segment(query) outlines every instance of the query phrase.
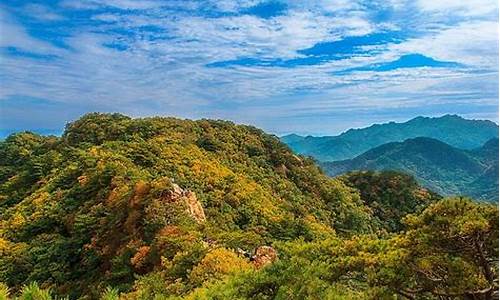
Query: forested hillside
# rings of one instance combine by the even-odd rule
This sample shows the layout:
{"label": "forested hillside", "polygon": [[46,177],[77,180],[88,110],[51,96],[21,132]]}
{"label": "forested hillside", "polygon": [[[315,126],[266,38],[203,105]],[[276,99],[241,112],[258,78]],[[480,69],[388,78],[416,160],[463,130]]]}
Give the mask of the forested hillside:
{"label": "forested hillside", "polygon": [[466,195],[478,199],[490,201],[498,201],[498,139],[492,139],[479,148],[472,150],[464,150],[456,148],[434,139],[420,137],[400,142],[388,143],[370,150],[351,160],[320,163],[327,174],[334,176],[355,170],[395,170],[414,175],[421,184],[443,195]]}
{"label": "forested hillside", "polygon": [[498,208],[464,199],[445,199],[417,184],[410,176],[394,173],[361,173],[336,179],[325,176],[311,159],[295,155],[277,138],[252,127],[236,125],[230,122],[205,120],[196,121],[167,118],[134,119],[118,114],[89,114],[68,125],[62,137],[41,136],[27,132],[12,135],[0,143],[0,283],[0,298],[47,299],[64,296],[74,299],[390,299],[398,298],[417,299],[465,298],[488,299],[496,295],[498,270]]}
{"label": "forested hillside", "polygon": [[446,115],[438,118],[418,117],[403,123],[392,122],[383,124],[376,124],[362,129],[351,129],[337,136],[327,136],[319,137],[309,136],[305,137],[294,134],[282,137],[281,140],[290,146],[295,152],[313,157],[319,161],[334,161],[351,159],[375,147],[392,142],[401,142],[407,139],[422,137],[433,138],[457,148],[470,150],[480,147],[489,140],[493,138],[498,138],[498,124],[485,120],[468,120],[456,115]]}

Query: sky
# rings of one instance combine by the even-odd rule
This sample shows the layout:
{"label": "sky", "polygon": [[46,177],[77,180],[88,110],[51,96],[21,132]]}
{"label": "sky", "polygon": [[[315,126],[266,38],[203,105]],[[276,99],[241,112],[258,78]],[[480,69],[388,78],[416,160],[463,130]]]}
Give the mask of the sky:
{"label": "sky", "polygon": [[431,116],[458,114],[467,118],[498,120],[498,5],[496,0],[389,0],[385,1],[353,0],[266,1],[250,0],[210,0],[200,1],[178,0],[81,0],[23,1],[8,0],[0,2],[0,135],[15,131],[30,130],[45,133],[60,133],[67,123],[88,112],[119,112],[135,117],[159,115],[193,119],[206,118],[231,120],[238,123],[250,124],[279,135],[293,133],[332,136],[349,128],[390,121],[404,121],[420,115]]}

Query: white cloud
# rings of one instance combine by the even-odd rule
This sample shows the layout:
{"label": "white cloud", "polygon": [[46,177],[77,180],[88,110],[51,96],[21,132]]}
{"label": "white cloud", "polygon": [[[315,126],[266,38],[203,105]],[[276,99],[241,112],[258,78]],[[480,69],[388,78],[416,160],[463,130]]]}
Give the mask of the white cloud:
{"label": "white cloud", "polygon": [[28,52],[49,55],[56,55],[61,54],[62,50],[49,43],[32,37],[27,33],[26,29],[9,17],[6,12],[0,10],[0,47],[13,47]]}
{"label": "white cloud", "polygon": [[452,12],[456,14],[472,16],[477,16],[486,14],[498,11],[498,2],[495,0],[469,0],[465,1],[461,0],[418,0],[418,4],[420,8],[425,11],[431,12],[435,12],[448,13]]}
{"label": "white cloud", "polygon": [[135,0],[81,0],[77,1],[71,0],[64,0],[60,2],[60,5],[67,8],[78,9],[95,9],[105,7],[112,7],[120,9],[129,10],[142,10],[160,7],[164,1],[155,1],[143,0],[139,1]]}
{"label": "white cloud", "polygon": [[457,26],[447,28],[431,35],[420,38],[412,39],[401,44],[390,46],[392,50],[403,53],[422,53],[439,60],[454,61],[469,65],[478,68],[497,69],[498,63],[498,23],[491,21],[472,21],[462,23]]}
{"label": "white cloud", "polygon": [[33,17],[43,21],[59,21],[64,19],[64,17],[59,14],[55,13],[45,6],[39,4],[35,4],[31,3],[24,6],[23,9],[24,12]]}
{"label": "white cloud", "polygon": [[[87,0],[83,1],[63,1],[61,5],[75,9],[93,9],[107,6],[131,11],[127,12],[97,11],[89,18],[88,23],[73,29],[60,28],[69,50],[64,50],[30,36],[25,28],[3,14],[1,18],[0,46],[17,48],[41,54],[57,54],[56,58],[46,61],[20,56],[4,56],[0,62],[0,76],[3,82],[0,99],[17,95],[46,99],[68,104],[83,103],[97,109],[110,111],[118,109],[135,115],[164,113],[188,117],[218,117],[272,126],[274,131],[281,131],[284,125],[266,123],[270,118],[283,119],[324,114],[349,113],[385,108],[396,109],[439,103],[462,103],[474,99],[480,104],[493,105],[496,101],[490,90],[486,94],[479,82],[492,82],[497,74],[497,21],[463,19],[460,24],[439,23],[441,17],[432,17],[432,25],[422,21],[422,36],[397,44],[385,44],[369,47],[378,50],[378,54],[292,68],[251,66],[234,66],[230,68],[206,68],[208,63],[246,57],[284,60],[301,56],[296,52],[321,42],[338,40],[345,36],[364,35],[381,30],[395,30],[405,27],[396,20],[372,21],[363,4],[341,0],[333,2],[328,6],[321,0],[307,2],[291,1],[286,14],[269,19],[248,15],[229,14],[215,18],[189,12],[199,4],[192,1],[173,1]],[[406,53],[419,53],[441,60],[462,62],[472,69],[489,68],[489,73],[473,74],[471,70],[434,68],[401,69],[388,72],[357,72],[340,76],[332,75],[335,71],[393,60]],[[255,1],[216,1],[211,5],[225,12],[235,12],[255,4]],[[399,0],[386,4],[398,9],[406,9]],[[116,43],[125,46],[119,50],[105,46]],[[176,14],[173,8],[182,4],[182,12]],[[434,8],[426,7],[425,13],[432,12]],[[437,12],[451,8],[436,7]],[[148,31],[144,26],[154,26],[154,30]],[[231,109],[224,107],[229,102]]]}

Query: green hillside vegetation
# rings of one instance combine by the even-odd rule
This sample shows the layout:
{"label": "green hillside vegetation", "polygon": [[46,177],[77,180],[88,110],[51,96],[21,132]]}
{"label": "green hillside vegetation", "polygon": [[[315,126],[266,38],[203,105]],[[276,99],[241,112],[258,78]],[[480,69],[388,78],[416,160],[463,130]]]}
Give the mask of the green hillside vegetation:
{"label": "green hillside vegetation", "polygon": [[287,144],[297,153],[313,157],[319,161],[334,161],[351,159],[375,147],[392,142],[401,142],[407,139],[425,137],[436,139],[457,148],[470,150],[480,147],[489,140],[493,138],[498,138],[498,125],[494,122],[483,120],[468,120],[456,115],[446,115],[438,118],[418,117],[403,123],[392,122],[384,124],[375,124],[369,127],[358,129],[351,129],[337,136],[314,137],[310,136],[305,137],[293,134],[280,138],[283,142]]}
{"label": "green hillside vegetation", "polygon": [[380,172],[370,171],[362,171],[358,172],[350,172],[338,178],[348,186],[352,187],[359,191],[363,203],[371,209],[380,229],[381,227],[390,232],[398,232],[404,230],[403,218],[408,214],[415,213],[419,213],[429,205],[443,198],[434,192],[420,186],[415,179],[410,175],[393,171],[384,171]]}
{"label": "green hillside vegetation", "polygon": [[420,137],[400,142],[388,143],[370,150],[354,159],[335,162],[326,162],[321,164],[327,174],[334,176],[355,170],[398,170],[415,176],[422,185],[443,195],[466,195],[478,199],[492,201],[498,201],[498,139],[493,139],[487,142],[483,147],[472,150],[461,150],[434,139]]}
{"label": "green hillside vegetation", "polygon": [[331,178],[323,174],[311,159],[295,155],[277,138],[252,127],[236,125],[230,122],[205,120],[195,121],[166,118],[133,119],[119,114],[89,114],[68,125],[62,137],[46,137],[26,132],[12,135],[0,143],[0,283],[0,299],[131,299],[391,299],[398,297],[413,299],[438,299],[444,295],[457,298],[490,299],[498,288],[494,279],[498,276],[498,208],[464,199],[444,199],[418,186],[411,178],[396,174],[372,174],[367,179],[372,192],[361,191],[365,178]]}

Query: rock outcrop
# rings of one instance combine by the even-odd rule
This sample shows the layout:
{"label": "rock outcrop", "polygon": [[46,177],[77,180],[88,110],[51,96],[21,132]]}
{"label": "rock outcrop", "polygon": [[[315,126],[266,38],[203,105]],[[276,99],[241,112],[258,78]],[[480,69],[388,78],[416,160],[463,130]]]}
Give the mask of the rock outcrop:
{"label": "rock outcrop", "polygon": [[202,206],[200,202],[197,198],[195,193],[189,190],[182,189],[179,185],[173,183],[173,188],[170,195],[172,203],[181,200],[186,207],[186,211],[197,223],[201,223],[207,220]]}

